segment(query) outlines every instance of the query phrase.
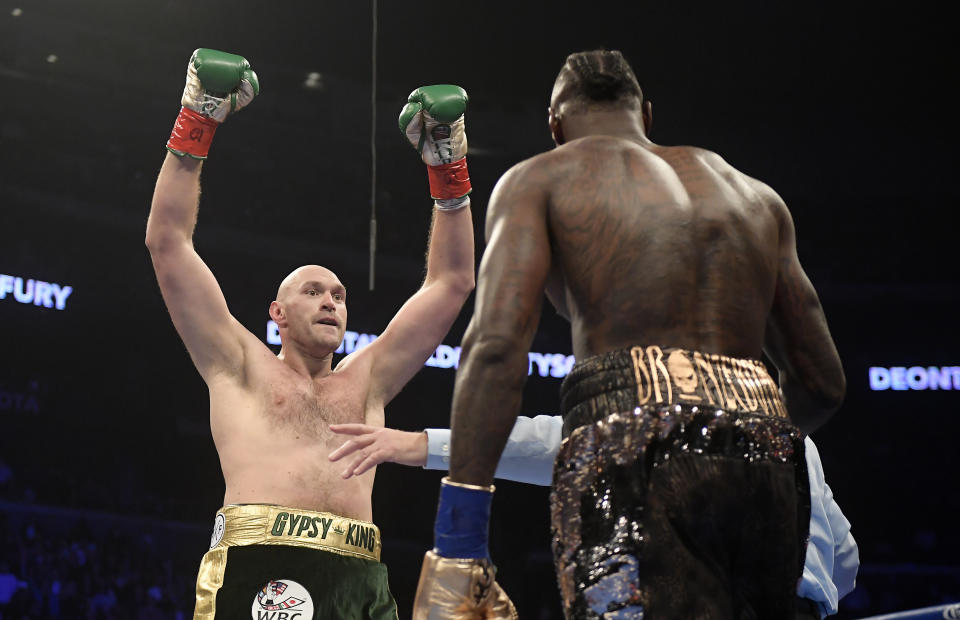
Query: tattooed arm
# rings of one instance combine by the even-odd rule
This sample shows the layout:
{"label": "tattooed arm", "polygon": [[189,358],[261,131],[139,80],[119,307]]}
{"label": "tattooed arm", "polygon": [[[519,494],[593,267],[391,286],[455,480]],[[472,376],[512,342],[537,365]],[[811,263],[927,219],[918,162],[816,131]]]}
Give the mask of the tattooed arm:
{"label": "tattooed arm", "polygon": [[462,343],[461,361],[456,380],[451,414],[452,434],[450,477],[454,481],[480,485],[491,485],[502,451],[518,415],[528,368],[528,351],[538,324],[551,258],[546,216],[548,195],[545,180],[532,159],[515,166],[500,179],[489,202],[486,225],[487,246],[480,266],[474,313]]}
{"label": "tattooed arm", "polygon": [[846,384],[843,369],[816,291],[799,262],[796,249],[795,230],[791,215],[780,197],[769,190],[772,195],[771,204],[780,226],[778,273],[773,303],[767,323],[764,349],[780,371],[780,386],[791,419],[806,435],[821,426],[839,407],[845,395]]}

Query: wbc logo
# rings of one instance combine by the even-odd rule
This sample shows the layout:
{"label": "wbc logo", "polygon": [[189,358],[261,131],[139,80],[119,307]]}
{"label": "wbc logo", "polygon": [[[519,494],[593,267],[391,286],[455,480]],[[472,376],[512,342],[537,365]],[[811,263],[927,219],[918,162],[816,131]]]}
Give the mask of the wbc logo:
{"label": "wbc logo", "polygon": [[312,620],[314,613],[313,603],[309,593],[301,584],[289,579],[277,579],[268,581],[259,591],[253,601],[251,613],[253,620]]}
{"label": "wbc logo", "polygon": [[219,544],[223,537],[225,532],[225,514],[217,512],[215,519],[215,523],[211,537],[210,546],[211,551]]}

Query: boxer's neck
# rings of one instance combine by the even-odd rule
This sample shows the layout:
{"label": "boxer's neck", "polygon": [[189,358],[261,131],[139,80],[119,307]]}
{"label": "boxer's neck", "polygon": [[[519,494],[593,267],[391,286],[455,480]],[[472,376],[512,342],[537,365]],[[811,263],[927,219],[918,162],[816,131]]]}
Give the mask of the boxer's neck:
{"label": "boxer's neck", "polygon": [[613,109],[611,110],[593,110],[585,112],[564,115],[562,121],[563,136],[566,142],[589,136],[606,135],[637,141],[642,144],[649,145],[653,144],[646,136],[642,116],[639,110],[625,109]]}
{"label": "boxer's neck", "polygon": [[299,374],[312,379],[319,379],[329,375],[332,371],[333,352],[318,356],[305,351],[298,350],[292,347],[283,346],[277,358],[287,366]]}

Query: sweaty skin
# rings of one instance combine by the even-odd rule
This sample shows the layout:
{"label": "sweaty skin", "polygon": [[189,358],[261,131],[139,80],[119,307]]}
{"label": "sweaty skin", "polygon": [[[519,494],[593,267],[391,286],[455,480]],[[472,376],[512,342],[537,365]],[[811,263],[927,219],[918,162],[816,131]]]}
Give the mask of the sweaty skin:
{"label": "sweaty skin", "polygon": [[271,318],[277,322],[283,344],[279,355],[275,355],[231,315],[215,277],[193,248],[192,237],[198,206],[201,162],[168,154],[158,178],[145,239],[168,311],[194,363],[209,388],[211,428],[225,480],[224,504],[266,503],[331,513],[367,521],[372,521],[371,494],[375,470],[344,480],[339,467],[326,458],[341,442],[327,427],[332,423],[360,423],[383,427],[385,406],[421,367],[441,342],[473,287],[473,229],[469,206],[453,212],[435,212],[423,286],[407,301],[376,341],[332,367],[333,354],[343,337],[347,318],[345,287],[331,270],[313,264],[299,268],[284,279],[269,310]]}
{"label": "sweaty skin", "polygon": [[452,410],[451,479],[461,482],[490,485],[501,452],[518,413],[527,366],[527,353],[538,323],[544,292],[571,324],[574,355],[579,359],[620,348],[653,344],[758,360],[765,351],[780,370],[780,383],[791,418],[806,433],[817,427],[837,408],[845,390],[842,369],[817,296],[797,260],[793,221],[782,199],[768,186],[735,170],[718,155],[700,148],[658,146],[645,137],[652,113],[649,105],[566,113],[559,85],[552,100],[551,127],[560,146],[514,166],[501,178],[491,198],[486,221],[487,246],[479,272],[475,311],[464,339]]}

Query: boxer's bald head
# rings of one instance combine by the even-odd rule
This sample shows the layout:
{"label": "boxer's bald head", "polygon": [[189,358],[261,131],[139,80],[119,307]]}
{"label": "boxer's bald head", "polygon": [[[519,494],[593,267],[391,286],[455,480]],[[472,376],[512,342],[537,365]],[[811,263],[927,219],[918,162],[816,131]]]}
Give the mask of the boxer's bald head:
{"label": "boxer's bald head", "polygon": [[283,345],[294,344],[313,355],[325,355],[335,350],[342,340],[345,330],[347,317],[346,298],[346,289],[334,272],[320,265],[305,265],[297,268],[284,278],[278,288],[276,299],[270,306],[270,316],[277,323]]}
{"label": "boxer's bald head", "polygon": [[312,279],[334,281],[342,287],[343,287],[335,273],[324,267],[317,265],[305,265],[295,269],[283,279],[278,288],[276,299],[279,300],[288,295],[306,280]]}

